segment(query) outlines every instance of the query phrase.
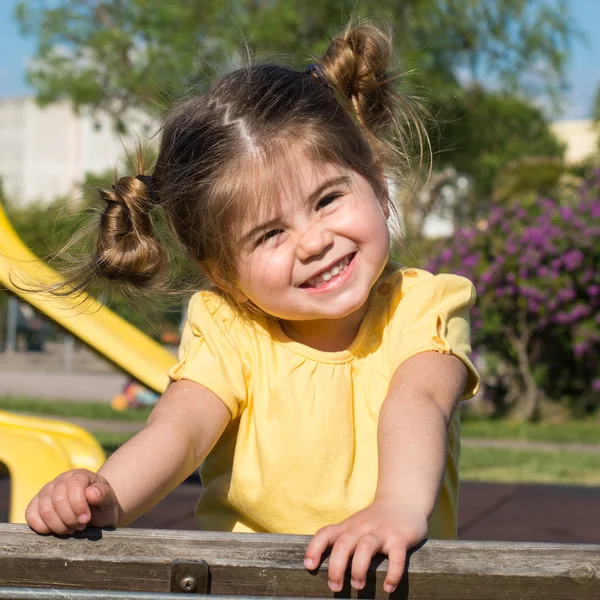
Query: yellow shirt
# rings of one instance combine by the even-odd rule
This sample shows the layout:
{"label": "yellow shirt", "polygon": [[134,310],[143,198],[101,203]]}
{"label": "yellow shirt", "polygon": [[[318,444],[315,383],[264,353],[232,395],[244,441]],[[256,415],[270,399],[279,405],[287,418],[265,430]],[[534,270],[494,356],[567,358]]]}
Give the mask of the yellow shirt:
{"label": "yellow shirt", "polygon": [[[463,398],[470,398],[478,388],[478,375],[468,357],[470,352],[468,311],[476,296],[471,282],[455,275],[434,275],[415,269],[404,269],[385,278],[371,292],[368,311],[350,348],[337,352],[322,352],[287,338],[277,322],[244,323],[220,297],[210,292],[199,292],[191,299],[180,351],[180,362],[168,372],[172,380],[188,379],[207,387],[225,403],[233,416],[230,423],[200,470],[204,488],[195,513],[201,527],[207,530],[314,534],[320,527],[339,522],[370,504],[374,498],[378,474],[377,431],[378,416],[394,371],[407,358],[423,351],[437,351],[456,355],[468,366],[469,375]],[[458,461],[460,449],[460,417],[457,409],[449,429],[449,449],[444,480],[434,514],[430,519],[428,537],[455,538],[457,529]]]}

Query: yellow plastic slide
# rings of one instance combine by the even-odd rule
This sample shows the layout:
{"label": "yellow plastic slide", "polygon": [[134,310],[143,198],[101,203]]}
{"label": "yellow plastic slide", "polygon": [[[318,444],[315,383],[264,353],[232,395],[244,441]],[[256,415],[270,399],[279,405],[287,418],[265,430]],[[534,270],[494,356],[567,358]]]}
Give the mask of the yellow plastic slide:
{"label": "yellow plastic slide", "polygon": [[81,296],[77,300],[67,297],[52,297],[46,294],[24,291],[18,288],[59,282],[60,276],[37,258],[23,243],[8,220],[0,204],[0,287],[4,286],[79,338],[146,386],[160,393],[165,389],[168,379],[166,373],[175,361],[175,357],[163,347],[117,315],[93,299],[86,301],[86,311],[81,308]]}
{"label": "yellow plastic slide", "polygon": [[27,504],[40,489],[44,485],[62,472],[76,468],[85,468],[96,472],[106,459],[103,450],[94,438],[82,428],[65,422],[26,416],[0,411],[0,462],[7,467],[11,481],[11,489],[9,521],[13,523],[25,523],[24,515]]}
{"label": "yellow plastic slide", "polygon": [[[80,305],[82,298],[54,297],[21,289],[60,282],[59,275],[40,261],[23,243],[11,225],[0,204],[0,286],[10,290],[116,364],[140,382],[159,393],[163,391],[167,383],[167,371],[175,362],[175,357],[160,345],[93,299],[86,299],[84,312]],[[76,468],[98,469],[104,461],[104,453],[94,438],[82,428],[63,422],[32,417],[24,417],[0,411],[0,460],[8,469],[11,479],[11,501],[9,518],[11,522],[24,522],[24,512],[28,502],[43,485],[65,470]]]}

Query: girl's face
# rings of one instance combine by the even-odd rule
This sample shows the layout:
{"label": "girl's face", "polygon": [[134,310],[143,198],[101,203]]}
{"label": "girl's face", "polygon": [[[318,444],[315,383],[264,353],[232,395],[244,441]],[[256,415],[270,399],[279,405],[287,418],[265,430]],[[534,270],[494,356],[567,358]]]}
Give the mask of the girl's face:
{"label": "girl's face", "polygon": [[294,177],[284,178],[280,187],[284,191],[272,210],[265,214],[255,215],[243,224],[238,263],[238,286],[242,300],[248,299],[265,312],[283,321],[315,321],[325,319],[342,319],[365,309],[369,293],[387,263],[389,251],[388,208],[381,205],[368,181],[357,173],[333,164],[318,165],[304,157],[296,160],[297,170]]}

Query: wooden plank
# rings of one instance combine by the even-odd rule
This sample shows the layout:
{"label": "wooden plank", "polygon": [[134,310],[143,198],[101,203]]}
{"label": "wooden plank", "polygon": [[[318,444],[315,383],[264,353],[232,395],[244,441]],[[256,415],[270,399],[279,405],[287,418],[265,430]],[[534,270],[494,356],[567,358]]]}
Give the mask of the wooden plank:
{"label": "wooden plank", "polygon": [[[258,596],[387,598],[382,586],[388,562],[379,556],[373,561],[366,589],[359,592],[350,589],[349,581],[342,592],[334,595],[327,587],[327,560],[317,572],[308,573],[303,566],[304,553],[310,537],[261,534],[232,534],[204,532],[131,529],[108,530],[88,530],[69,536],[39,536],[23,525],[0,524],[0,584],[4,586],[169,592],[170,564],[174,559],[205,560],[210,568],[210,594]],[[392,598],[461,600],[556,599],[591,600],[600,598],[600,545],[473,542],[430,540],[411,553],[403,582]]]}

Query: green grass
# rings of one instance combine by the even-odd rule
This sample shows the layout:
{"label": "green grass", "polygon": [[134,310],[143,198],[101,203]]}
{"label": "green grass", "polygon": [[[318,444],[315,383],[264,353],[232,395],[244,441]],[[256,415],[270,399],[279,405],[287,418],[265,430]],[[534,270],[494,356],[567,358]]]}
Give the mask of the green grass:
{"label": "green grass", "polygon": [[562,424],[522,423],[494,420],[463,421],[462,428],[462,437],[469,438],[504,439],[527,441],[540,441],[551,442],[600,444],[600,424],[599,420],[571,421]]}
{"label": "green grass", "polygon": [[[600,454],[572,452],[504,449],[477,447],[463,447],[461,461],[461,479],[477,481],[547,483],[591,485],[600,485]],[[463,437],[530,441],[561,442],[600,444],[600,424],[597,420],[573,421],[562,424],[527,424],[488,420],[468,420],[463,425]],[[24,398],[0,398],[0,409],[34,413],[57,417],[76,417],[94,419],[111,419],[129,421],[146,421],[150,408],[137,409],[121,412],[112,410],[108,404],[98,403],[79,403],[64,401],[46,401]],[[129,439],[134,434],[92,429],[92,433],[109,454]]]}
{"label": "green grass", "polygon": [[[600,485],[600,454],[552,451],[513,450],[479,447],[463,447],[461,454],[460,469],[460,481],[480,481],[504,483],[550,483],[568,485]],[[98,431],[93,434],[109,455],[132,436],[132,434]]]}
{"label": "green grass", "polygon": [[[511,439],[527,441],[563,442],[580,443],[600,443],[600,422],[596,420],[572,421],[561,424],[516,423],[496,420],[467,420],[462,427],[462,435],[466,438]],[[4,410],[37,413],[43,415],[74,417],[96,419],[112,419],[128,421],[146,421],[151,409],[146,407],[122,412],[114,411],[109,404],[94,402],[50,401],[27,398],[5,398],[0,398],[0,410]]]}
{"label": "green grass", "polygon": [[40,415],[98,419],[111,419],[125,421],[146,421],[151,409],[147,407],[124,411],[114,411],[108,403],[90,402],[80,402],[53,400],[42,400],[14,397],[1,397],[0,402],[0,410],[35,413]]}
{"label": "green grass", "polygon": [[478,447],[462,448],[460,466],[460,477],[462,481],[480,481],[510,483],[544,483],[586,485],[600,485],[600,454],[552,451],[509,450]]}

